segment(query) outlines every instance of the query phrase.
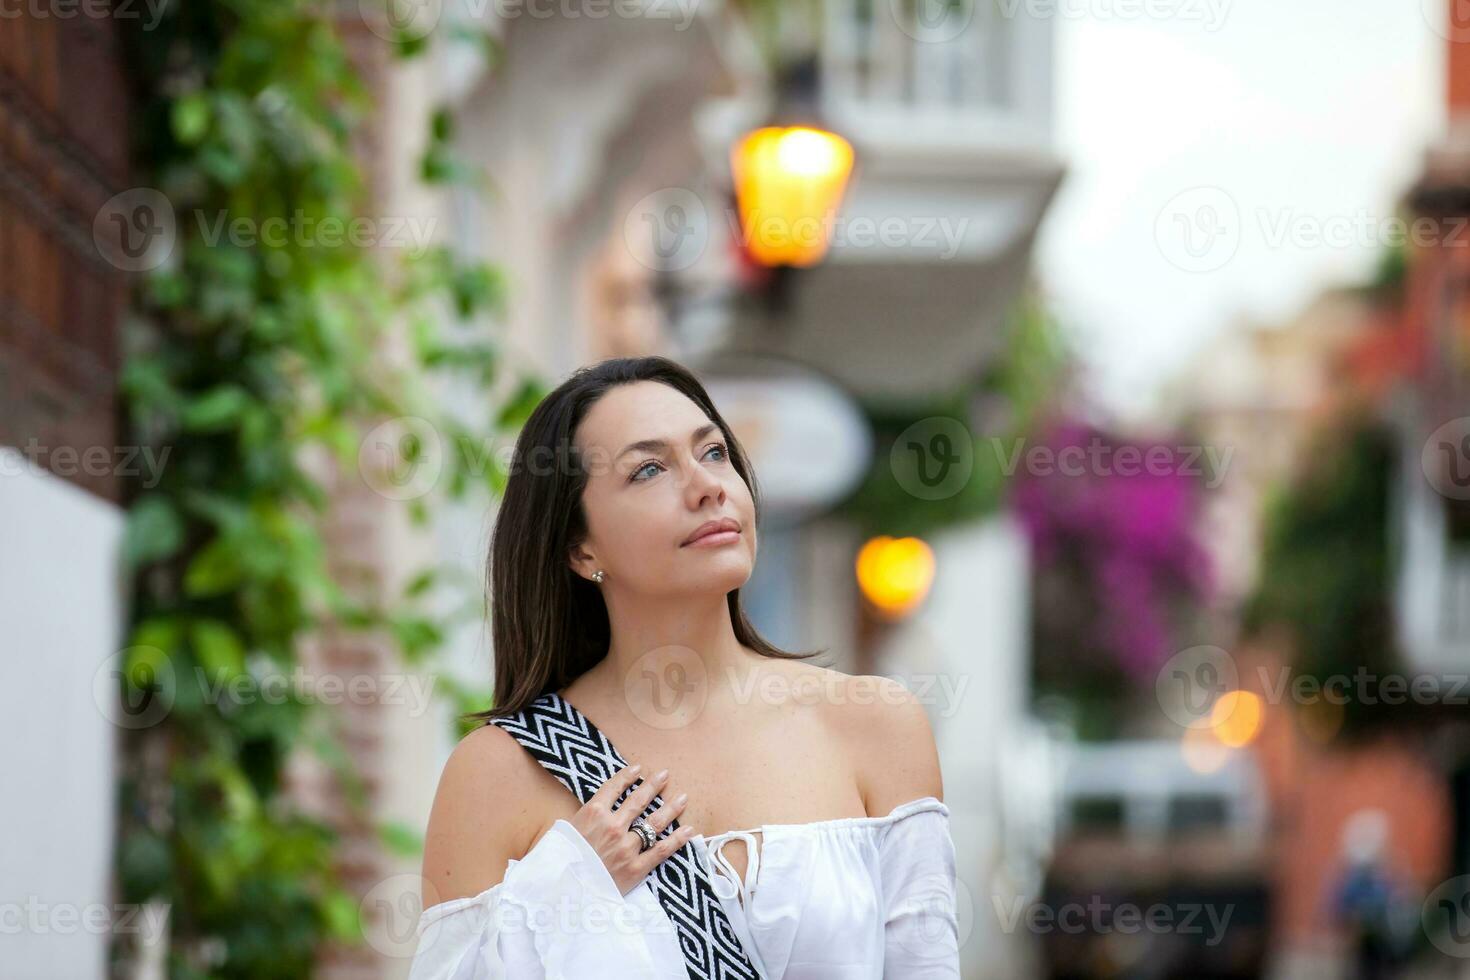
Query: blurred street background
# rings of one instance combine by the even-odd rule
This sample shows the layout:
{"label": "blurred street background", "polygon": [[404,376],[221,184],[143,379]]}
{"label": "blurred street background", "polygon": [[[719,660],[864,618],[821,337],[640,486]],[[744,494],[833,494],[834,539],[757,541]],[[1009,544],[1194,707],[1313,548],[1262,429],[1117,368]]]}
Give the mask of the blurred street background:
{"label": "blurred street background", "polygon": [[938,742],[959,865],[961,954],[966,978],[1470,978],[1470,10],[1451,0],[0,0],[0,786],[0,978],[403,978],[414,950],[423,826],[462,713],[489,707],[492,656],[483,593],[488,536],[518,424],[574,368],[607,357],[662,353],[696,370],[749,453],[765,499],[757,570],[742,593],[756,627],[786,649],[828,648],[834,669],[899,678],[926,706]]}

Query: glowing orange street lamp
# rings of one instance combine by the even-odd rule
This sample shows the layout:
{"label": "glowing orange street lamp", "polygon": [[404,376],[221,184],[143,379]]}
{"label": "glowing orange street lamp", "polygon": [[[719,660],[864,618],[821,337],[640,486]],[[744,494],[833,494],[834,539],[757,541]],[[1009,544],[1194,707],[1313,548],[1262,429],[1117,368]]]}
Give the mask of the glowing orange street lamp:
{"label": "glowing orange street lamp", "polygon": [[738,211],[747,254],[758,264],[769,267],[809,267],[823,259],[831,242],[833,224],[853,167],[854,153],[850,143],[835,133],[809,125],[759,127],[742,138],[732,150],[731,161]]}
{"label": "glowing orange street lamp", "polygon": [[926,542],[916,537],[895,538],[888,536],[878,536],[867,541],[860,550],[856,562],[856,575],[862,594],[881,615],[890,620],[902,618],[912,612],[928,594],[935,576],[935,560],[932,550]]}

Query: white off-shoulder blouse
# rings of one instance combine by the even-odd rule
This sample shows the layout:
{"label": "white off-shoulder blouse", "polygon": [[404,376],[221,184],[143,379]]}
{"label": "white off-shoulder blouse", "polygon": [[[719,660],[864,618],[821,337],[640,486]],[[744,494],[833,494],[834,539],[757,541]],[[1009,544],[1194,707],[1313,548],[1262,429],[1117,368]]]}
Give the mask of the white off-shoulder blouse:
{"label": "white off-shoulder blouse", "polygon": [[[752,964],[766,980],[955,980],[960,977],[955,889],[956,862],[947,806],[932,795],[898,805],[887,816],[846,818],[801,824],[772,824],[690,840]],[[432,905],[421,914],[409,980],[654,980],[688,980],[676,930],[645,879],[624,896],[594,849],[569,822],[559,819],[522,859],[510,861],[503,881],[479,894]],[[747,868],[743,881],[722,851],[735,838],[746,842]]]}

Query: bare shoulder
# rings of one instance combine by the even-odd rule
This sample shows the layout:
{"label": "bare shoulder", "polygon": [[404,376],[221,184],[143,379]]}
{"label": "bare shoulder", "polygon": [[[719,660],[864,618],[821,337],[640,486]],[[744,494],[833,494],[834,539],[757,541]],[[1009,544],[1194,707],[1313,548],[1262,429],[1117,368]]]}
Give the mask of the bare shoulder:
{"label": "bare shoulder", "polygon": [[900,804],[930,795],[943,801],[943,787],[937,749],[926,706],[900,682],[892,678],[873,675],[844,675],[841,697],[834,699],[830,715],[845,744],[852,746],[866,810],[870,816],[885,816]]}
{"label": "bare shoulder", "polygon": [[544,782],[552,778],[509,733],[494,725],[484,725],[465,736],[452,751],[441,774],[426,831],[422,874],[424,907],[458,898],[475,896],[501,881],[510,860],[523,857],[540,835],[556,802]]}

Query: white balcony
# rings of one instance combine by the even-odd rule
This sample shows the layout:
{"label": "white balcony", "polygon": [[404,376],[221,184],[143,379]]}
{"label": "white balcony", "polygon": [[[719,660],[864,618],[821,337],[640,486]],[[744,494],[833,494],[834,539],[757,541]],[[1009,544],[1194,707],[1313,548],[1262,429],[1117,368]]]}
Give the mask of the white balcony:
{"label": "white balcony", "polygon": [[820,52],[823,108],[833,124],[854,139],[877,146],[923,147],[932,152],[983,149],[1024,153],[1046,152],[1051,134],[1052,28],[1050,20],[1030,17],[1018,8],[1008,14],[993,0],[962,0],[954,5],[933,0],[828,0],[824,7],[824,30]]}
{"label": "white balcony", "polygon": [[[777,329],[759,317],[737,319],[729,331],[727,348],[783,355],[814,365],[860,394],[901,397],[930,393],[962,383],[994,356],[1002,341],[1001,327],[1029,270],[1032,242],[1064,171],[1051,146],[1052,22],[1017,10],[1008,16],[991,0],[955,6],[899,0],[827,0],[817,49],[822,122],[854,143],[857,161],[845,201],[831,224],[831,251],[820,266],[796,272],[790,306]],[[723,123],[708,133],[712,159],[726,150],[742,128],[762,123],[763,104],[718,111]]]}
{"label": "white balcony", "polygon": [[1412,444],[1405,456],[1398,511],[1400,548],[1396,600],[1399,640],[1405,660],[1411,671],[1443,675],[1463,675],[1470,672],[1470,544],[1454,542],[1450,529],[1449,508],[1468,505],[1442,497],[1427,481],[1420,467],[1419,445]]}

